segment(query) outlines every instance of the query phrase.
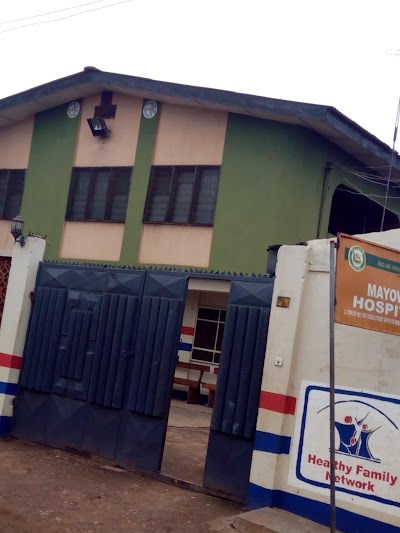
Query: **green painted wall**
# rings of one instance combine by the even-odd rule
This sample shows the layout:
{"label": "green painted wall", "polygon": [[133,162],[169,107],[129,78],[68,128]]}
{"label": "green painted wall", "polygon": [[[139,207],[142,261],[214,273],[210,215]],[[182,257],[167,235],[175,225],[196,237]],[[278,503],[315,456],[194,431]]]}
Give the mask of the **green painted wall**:
{"label": "green painted wall", "polygon": [[139,250],[141,235],[143,214],[152,162],[153,154],[156,138],[159,118],[161,110],[159,105],[158,113],[151,119],[146,119],[142,113],[140,126],[130,193],[127,210],[125,228],[120,260],[119,263],[127,265],[136,265]]}
{"label": "green painted wall", "polygon": [[[240,272],[265,273],[267,256],[266,247],[272,244],[293,244],[317,238],[319,213],[322,202],[322,212],[319,238],[329,237],[328,229],[332,198],[337,185],[343,184],[357,189],[382,205],[383,188],[355,176],[340,167],[358,167],[363,166],[337,147],[313,131],[302,127],[234,114],[229,114],[218,198],[210,264],[211,269],[234,270]],[[392,188],[388,208],[399,216],[398,200],[400,191]],[[333,170],[329,173],[324,189],[324,172],[327,161],[334,163]]]}
{"label": "green painted wall", "polygon": [[[243,272],[265,273],[267,256],[266,247],[272,244],[292,244],[316,238],[323,187],[326,161],[343,166],[359,166],[360,164],[324,138],[308,129],[297,126],[235,114],[229,113],[209,269]],[[68,119],[66,112],[67,104],[36,115],[22,208],[22,213],[26,221],[27,230],[49,235],[46,258],[57,259],[62,234],[79,119]],[[143,214],[160,113],[152,119],[141,119],[124,235],[120,264],[136,265],[141,235]],[[362,180],[335,166],[327,179],[322,210],[320,238],[327,237],[330,211],[334,190],[341,183],[358,188],[367,194],[382,195],[382,188]],[[396,213],[398,201],[390,199],[387,207]],[[400,197],[400,192],[396,190],[390,193]]]}
{"label": "green painted wall", "polygon": [[210,268],[246,272],[265,273],[267,256],[266,249],[268,245],[280,243],[295,243],[316,237],[317,227],[327,148],[322,138],[306,128],[234,114],[229,114],[225,147],[221,173],[211,257]]}
{"label": "green painted wall", "polygon": [[58,255],[65,215],[78,126],[80,118],[71,119],[67,117],[67,104],[37,114],[35,118],[29,162],[26,178],[22,207],[22,215],[26,222],[26,231],[30,231],[44,235],[47,234],[46,259],[56,259]]}

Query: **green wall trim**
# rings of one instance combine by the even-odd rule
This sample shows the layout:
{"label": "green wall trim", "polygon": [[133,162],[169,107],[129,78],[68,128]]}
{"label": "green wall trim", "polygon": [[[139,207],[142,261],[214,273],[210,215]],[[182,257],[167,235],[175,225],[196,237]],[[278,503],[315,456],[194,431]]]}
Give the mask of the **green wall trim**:
{"label": "green wall trim", "polygon": [[67,115],[68,104],[62,105],[36,114],[34,124],[28,168],[26,175],[21,213],[26,223],[26,231],[47,235],[46,259],[57,259],[62,235],[75,148],[76,139],[80,118],[70,119]]}
{"label": "green wall trim", "polygon": [[128,265],[137,264],[142,228],[142,221],[152,163],[161,108],[160,104],[158,104],[158,112],[152,119],[148,119],[141,115],[141,120],[139,132],[133,174],[127,210],[124,235],[120,259],[119,263]]}

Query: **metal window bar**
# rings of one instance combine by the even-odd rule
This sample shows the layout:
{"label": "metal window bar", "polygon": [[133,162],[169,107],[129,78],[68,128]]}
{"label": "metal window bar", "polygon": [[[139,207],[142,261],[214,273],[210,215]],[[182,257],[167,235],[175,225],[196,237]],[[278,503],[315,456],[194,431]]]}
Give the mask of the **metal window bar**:
{"label": "metal window bar", "polygon": [[[109,220],[106,210],[107,210],[107,204],[110,188],[111,168],[105,167],[92,168],[91,185],[91,189],[88,198],[88,211],[89,213],[88,220]],[[95,209],[103,209],[103,216],[95,216]],[[105,186],[105,192],[102,193],[101,186],[103,185],[102,180],[104,180]]]}
{"label": "metal window bar", "polygon": [[174,165],[172,168],[172,177],[170,182],[169,199],[164,221],[169,222],[170,222],[172,217],[173,203],[175,199],[176,189],[176,168]]}
{"label": "metal window bar", "polygon": [[9,175],[10,171],[5,169],[0,171],[0,178],[2,182],[4,179],[4,186],[0,187],[3,189],[4,193],[1,195],[0,200],[0,215],[3,220],[4,216],[4,209],[6,204],[7,194]]}
{"label": "metal window bar", "polygon": [[[143,217],[143,222],[148,223],[161,223],[182,224],[208,226],[214,225],[216,201],[219,185],[219,181],[220,167],[203,165],[188,165],[186,166],[156,166],[151,169]],[[187,222],[174,222],[172,219],[176,200],[179,171],[185,169],[194,169],[194,178],[193,189],[190,202],[190,206],[188,218]],[[196,222],[196,211],[197,211],[203,176],[202,171],[209,169],[215,169],[218,173],[216,177],[216,184],[215,201],[212,206],[212,220],[208,223],[200,223]],[[168,206],[162,221],[152,221],[152,203],[155,192],[155,182],[157,175],[157,170],[165,170],[170,169],[172,173],[172,178],[170,182],[170,186],[168,200]]]}
{"label": "metal window bar", "polygon": [[189,218],[189,223],[194,224],[195,220],[195,214],[200,188],[199,170],[199,166],[196,166],[195,170],[194,183],[192,198],[190,209]]}
{"label": "metal window bar", "polygon": [[[79,167],[73,169],[71,177],[70,187],[66,213],[65,220],[103,221],[125,222],[132,174],[132,167]],[[95,190],[100,173],[105,171],[109,173],[107,191],[105,194],[105,208],[103,218],[93,216],[93,203]],[[85,205],[83,218],[76,217],[73,212],[74,203],[77,199],[78,189],[78,184],[81,171],[90,171],[90,175],[89,190],[87,196],[84,200],[86,203]],[[117,179],[126,180],[126,191],[118,194],[126,194],[125,210],[123,217],[116,219],[112,218],[112,206],[117,185]],[[127,174],[117,177],[116,175],[117,171],[126,170]]]}
{"label": "metal window bar", "polygon": [[[0,218],[10,220],[19,214],[21,206],[24,188],[26,169],[0,169]],[[1,186],[1,183],[4,179],[3,186]]]}
{"label": "metal window bar", "polygon": [[[217,350],[217,345],[220,325],[222,324],[225,325],[225,318],[223,321],[221,318],[221,313],[227,310],[223,309],[208,308],[201,306],[198,307],[195,332],[193,339],[193,345],[192,349],[213,354],[212,361],[207,361],[213,364],[219,364],[215,362],[216,355],[221,355],[221,350]],[[197,324],[199,321],[212,323],[217,325],[216,333],[215,334],[214,345],[213,349],[209,349],[195,346],[194,342],[196,334]],[[212,309],[218,311],[218,319],[216,320],[201,318],[198,317],[200,309]],[[201,361],[203,360],[191,357],[192,360],[197,361]]]}

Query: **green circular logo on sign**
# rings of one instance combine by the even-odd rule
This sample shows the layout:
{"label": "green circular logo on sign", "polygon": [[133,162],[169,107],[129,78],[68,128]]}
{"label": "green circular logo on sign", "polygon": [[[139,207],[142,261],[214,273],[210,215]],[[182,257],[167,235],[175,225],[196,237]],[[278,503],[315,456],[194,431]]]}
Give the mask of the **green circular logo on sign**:
{"label": "green circular logo on sign", "polygon": [[356,271],[362,271],[364,268],[366,264],[366,255],[363,249],[359,246],[354,246],[350,248],[348,257],[349,263],[352,269]]}

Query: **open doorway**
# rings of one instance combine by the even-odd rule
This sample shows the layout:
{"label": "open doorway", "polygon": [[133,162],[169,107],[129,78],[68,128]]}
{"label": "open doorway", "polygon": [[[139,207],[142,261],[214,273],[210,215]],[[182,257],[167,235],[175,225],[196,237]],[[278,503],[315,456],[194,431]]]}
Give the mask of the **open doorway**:
{"label": "open doorway", "polygon": [[190,279],[189,283],[175,374],[172,399],[170,407],[161,473],[166,475],[198,485],[202,485],[209,437],[213,406],[218,380],[218,372],[231,282],[223,280],[212,280]]}
{"label": "open doorway", "polygon": [[[373,200],[346,185],[340,184],[336,189],[333,195],[328,231],[330,234],[335,235],[340,232],[350,234],[360,234],[380,231],[383,211],[383,207]],[[385,230],[395,229],[399,227],[399,217],[394,213],[387,209],[385,213],[383,228]]]}

